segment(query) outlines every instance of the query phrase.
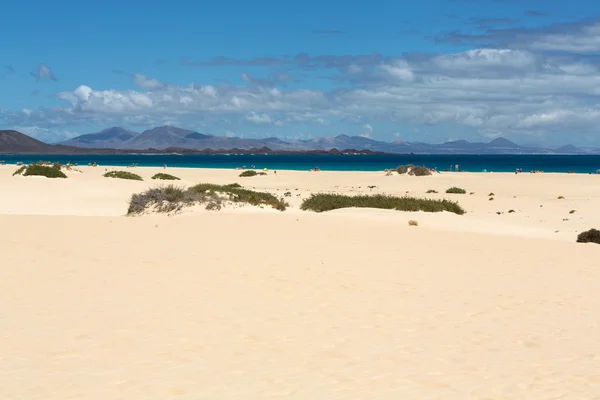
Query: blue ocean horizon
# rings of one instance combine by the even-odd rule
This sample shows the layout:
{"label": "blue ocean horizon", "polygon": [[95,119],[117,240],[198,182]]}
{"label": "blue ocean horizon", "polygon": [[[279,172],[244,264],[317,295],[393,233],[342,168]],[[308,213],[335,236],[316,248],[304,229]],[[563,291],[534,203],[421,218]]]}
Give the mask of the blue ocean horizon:
{"label": "blue ocean horizon", "polygon": [[316,167],[325,171],[382,171],[406,164],[422,165],[442,171],[453,170],[457,164],[462,172],[513,172],[519,167],[525,172],[536,170],[547,172],[559,172],[594,173],[600,169],[600,155],[428,155],[398,155],[394,154],[376,155],[289,155],[259,154],[255,155],[155,154],[84,155],[46,155],[42,154],[22,155],[2,154],[0,158],[6,164],[29,163],[43,161],[77,164],[83,166],[94,162],[101,166],[129,166],[133,164],[142,167],[159,167],[165,164],[169,167],[234,169],[240,167],[276,170],[309,170]]}

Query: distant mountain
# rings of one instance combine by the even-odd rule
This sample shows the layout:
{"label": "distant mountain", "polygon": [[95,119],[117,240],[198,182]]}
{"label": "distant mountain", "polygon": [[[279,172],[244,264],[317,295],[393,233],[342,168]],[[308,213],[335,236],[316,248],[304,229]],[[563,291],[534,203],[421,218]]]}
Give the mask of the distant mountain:
{"label": "distant mountain", "polygon": [[45,153],[59,153],[60,148],[57,149],[56,146],[50,145],[13,130],[0,130],[0,153],[6,154],[13,153],[28,154]]}
{"label": "distant mountain", "polygon": [[84,148],[113,148],[118,149],[123,148],[124,144],[140,134],[118,127],[112,127],[96,133],[86,134],[60,143],[60,144]]}
{"label": "distant mountain", "polygon": [[139,149],[139,150],[152,148],[157,149],[163,149],[169,147],[185,147],[186,141],[201,140],[209,136],[192,131],[171,126],[162,126],[145,131],[123,144],[125,149]]}
{"label": "distant mountain", "polygon": [[162,126],[144,131],[140,134],[118,127],[109,128],[99,132],[80,136],[54,146],[41,142],[15,131],[4,131],[0,139],[0,153],[18,152],[25,153],[87,153],[92,154],[107,153],[116,154],[124,152],[164,151],[217,153],[254,152],[326,152],[330,153],[364,151],[404,154],[600,154],[600,149],[581,149],[571,145],[567,145],[556,149],[545,147],[522,146],[503,138],[497,138],[487,143],[458,140],[437,144],[404,141],[384,142],[361,136],[340,135],[333,137],[323,137],[306,140],[286,141],[274,137],[259,139],[248,139],[236,137],[210,135],[172,126]]}

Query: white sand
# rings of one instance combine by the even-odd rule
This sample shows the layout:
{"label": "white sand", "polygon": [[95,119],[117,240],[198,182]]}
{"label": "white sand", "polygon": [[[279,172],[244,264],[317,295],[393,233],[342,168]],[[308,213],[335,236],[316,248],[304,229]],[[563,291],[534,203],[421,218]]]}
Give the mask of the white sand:
{"label": "white sand", "polygon": [[[574,243],[578,231],[600,226],[600,176],[556,174],[446,174],[421,178],[357,172],[319,173],[280,171],[265,177],[237,178],[239,171],[168,168],[166,172],[183,177],[182,184],[235,182],[280,194],[290,190],[292,207],[285,212],[250,209],[176,216],[124,217],[130,195],[157,184],[147,179],[160,169],[135,168],[147,181],[139,182],[103,178],[104,167],[86,168],[65,180],[11,176],[15,166],[1,166],[0,171],[0,399],[10,399],[438,399],[600,399],[600,261],[600,245]],[[457,199],[469,213],[465,216],[356,209],[317,214],[297,210],[302,198],[316,191],[388,193],[422,196],[428,188],[440,191],[430,197]],[[461,186],[475,195],[444,195],[449,186]],[[408,227],[409,218],[419,221],[419,227]],[[495,192],[495,201],[488,201],[488,192]]]}

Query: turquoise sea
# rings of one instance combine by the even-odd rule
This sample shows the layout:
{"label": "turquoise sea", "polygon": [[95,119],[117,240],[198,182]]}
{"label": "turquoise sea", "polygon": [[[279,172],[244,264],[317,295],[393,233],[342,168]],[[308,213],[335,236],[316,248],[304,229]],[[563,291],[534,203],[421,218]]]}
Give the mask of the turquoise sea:
{"label": "turquoise sea", "polygon": [[29,163],[43,160],[52,162],[71,163],[85,165],[95,162],[102,166],[127,166],[134,163],[140,166],[161,166],[165,164],[170,167],[205,168],[220,168],[231,169],[243,167],[267,168],[273,170],[307,170],[317,167],[322,170],[339,171],[381,171],[405,164],[423,165],[443,171],[453,169],[458,165],[460,170],[471,172],[514,172],[516,168],[522,168],[524,172],[539,170],[546,172],[563,172],[594,173],[600,169],[600,155],[179,155],[171,154],[147,155],[134,154],[130,155],[0,155],[0,159],[9,165],[19,162]]}

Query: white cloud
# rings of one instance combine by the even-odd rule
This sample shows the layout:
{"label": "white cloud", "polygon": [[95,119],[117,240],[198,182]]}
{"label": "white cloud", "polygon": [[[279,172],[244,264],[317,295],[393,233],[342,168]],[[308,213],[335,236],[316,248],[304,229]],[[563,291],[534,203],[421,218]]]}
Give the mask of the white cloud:
{"label": "white cloud", "polygon": [[373,127],[369,124],[364,124],[363,127],[362,131],[360,134],[360,136],[368,138],[371,138],[373,133]]}
{"label": "white cloud", "polygon": [[[0,114],[12,126],[40,125],[61,127],[92,122],[99,125],[131,124],[149,126],[166,121],[190,121],[196,126],[202,121],[209,131],[221,132],[225,129],[236,130],[242,122],[261,125],[274,125],[293,132],[297,129],[309,130],[304,125],[330,126],[340,121],[360,127],[360,133],[368,137],[373,135],[372,124],[377,122],[408,123],[419,125],[443,125],[454,128],[459,132],[467,130],[485,135],[491,132],[516,135],[561,132],[577,132],[595,134],[600,123],[600,72],[595,64],[582,57],[578,59],[511,49],[474,49],[462,53],[413,57],[408,56],[404,59],[374,58],[377,62],[357,66],[354,57],[337,70],[351,83],[332,90],[312,90],[304,88],[277,88],[259,85],[257,78],[245,77],[254,84],[240,86],[191,84],[187,86],[168,85],[136,73],[138,86],[148,90],[99,90],[83,85],[72,91],[59,93],[58,97],[65,102],[61,106],[41,111],[24,109],[20,112],[4,110]],[[334,60],[337,65],[341,65],[341,60]]]}
{"label": "white cloud", "polygon": [[136,74],[132,74],[132,80],[134,84],[140,87],[151,90],[159,89],[164,87],[165,85],[161,82],[156,79],[148,77],[144,75],[135,73]]}
{"label": "white cloud", "polygon": [[270,116],[266,114],[259,114],[254,112],[250,112],[246,117],[246,120],[253,123],[258,124],[271,124],[272,120]]}

